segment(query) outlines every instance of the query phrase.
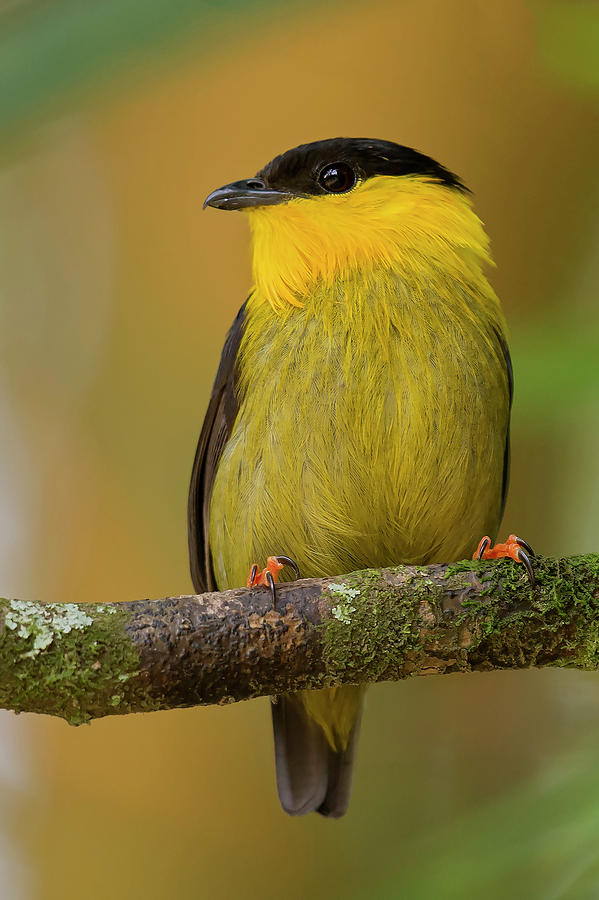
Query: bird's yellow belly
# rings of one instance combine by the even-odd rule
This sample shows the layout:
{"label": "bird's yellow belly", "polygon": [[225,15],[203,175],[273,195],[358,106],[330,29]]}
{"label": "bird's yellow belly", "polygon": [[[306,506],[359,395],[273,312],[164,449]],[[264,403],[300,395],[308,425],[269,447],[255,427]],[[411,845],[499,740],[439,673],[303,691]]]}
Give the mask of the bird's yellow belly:
{"label": "bird's yellow belly", "polygon": [[472,553],[481,534],[496,532],[500,513],[509,401],[504,359],[488,323],[460,315],[434,297],[426,306],[405,300],[397,315],[384,318],[375,304],[361,310],[358,322],[343,307],[323,324],[316,309],[293,311],[284,322],[249,322],[240,358],[242,400],[233,432],[221,458],[210,504],[210,541],[214,571],[219,588],[243,585],[252,562],[262,563],[271,553],[293,556],[305,577],[338,574],[369,566],[456,560]]}

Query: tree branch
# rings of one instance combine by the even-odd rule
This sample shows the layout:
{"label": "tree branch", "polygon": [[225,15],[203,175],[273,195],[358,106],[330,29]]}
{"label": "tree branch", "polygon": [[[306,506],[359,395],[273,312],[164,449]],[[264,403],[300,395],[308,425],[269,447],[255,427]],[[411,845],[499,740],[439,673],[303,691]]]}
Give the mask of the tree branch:
{"label": "tree branch", "polygon": [[463,562],[450,566],[403,566],[280,585],[277,590],[277,609],[272,609],[268,590],[239,590],[150,601],[94,604],[47,604],[0,599],[0,708],[57,715],[75,724],[108,715],[229,702],[309,688],[341,684],[396,680],[415,675],[543,666],[595,669],[599,667],[599,555],[535,560],[537,587],[531,591],[523,568],[508,561],[486,563]]}

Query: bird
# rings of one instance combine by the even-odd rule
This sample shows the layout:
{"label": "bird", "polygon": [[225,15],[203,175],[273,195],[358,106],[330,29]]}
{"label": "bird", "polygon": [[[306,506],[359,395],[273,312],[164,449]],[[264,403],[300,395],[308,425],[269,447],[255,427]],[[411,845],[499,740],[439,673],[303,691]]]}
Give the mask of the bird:
{"label": "bird", "polygon": [[[305,577],[333,576],[369,567],[450,562],[470,556],[481,534],[477,557],[492,555],[489,535],[496,536],[505,504],[509,467],[509,427],[513,380],[504,313],[485,273],[493,263],[487,235],[463,180],[429,156],[391,141],[361,138],[333,138],[300,145],[276,157],[251,178],[235,181],[209,193],[203,206],[247,213],[252,240],[252,286],[227,335],[195,456],[188,502],[189,545],[192,580],[197,593],[242,586],[250,570],[249,584],[274,584],[278,569],[290,564]],[[286,694],[271,699],[277,786],[282,809],[292,816],[315,812],[335,819],[347,811],[365,688],[360,684]],[[509,549],[495,552],[520,560],[528,545],[511,535]],[[255,561],[270,560],[262,573]]]}

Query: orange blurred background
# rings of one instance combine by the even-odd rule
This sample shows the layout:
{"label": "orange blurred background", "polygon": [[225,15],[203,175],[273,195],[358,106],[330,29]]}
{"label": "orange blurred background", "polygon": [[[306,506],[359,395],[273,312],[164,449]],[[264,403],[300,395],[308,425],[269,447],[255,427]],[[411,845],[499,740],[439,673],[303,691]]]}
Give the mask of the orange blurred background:
{"label": "orange blurred background", "polygon": [[[516,382],[511,491],[503,531],[516,531],[547,555],[599,550],[599,308],[597,304],[598,8],[595,4],[416,0],[288,5],[230,1],[221,5],[105,0],[104,4],[16,2],[0,17],[0,298],[0,421],[2,425],[0,549],[4,595],[48,601],[123,600],[189,593],[185,498],[194,450],[226,330],[249,289],[248,232],[245,217],[201,211],[204,196],[215,186],[254,174],[270,157],[301,142],[340,135],[397,140],[431,155],[465,178],[490,234],[498,267],[491,277],[508,313]],[[8,900],[87,898],[376,898],[583,898],[599,896],[599,676],[574,672],[528,671],[427,679],[377,686],[369,691],[351,808],[345,820],[287,819],[277,806],[268,701],[99,721],[76,729],[48,718],[1,713],[0,895]]]}

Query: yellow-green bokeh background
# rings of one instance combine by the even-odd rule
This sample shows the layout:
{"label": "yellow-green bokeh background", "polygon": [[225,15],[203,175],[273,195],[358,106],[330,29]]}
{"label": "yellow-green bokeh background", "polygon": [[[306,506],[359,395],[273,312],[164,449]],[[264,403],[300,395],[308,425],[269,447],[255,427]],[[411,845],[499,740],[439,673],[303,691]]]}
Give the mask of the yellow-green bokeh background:
{"label": "yellow-green bokeh background", "polygon": [[[512,483],[504,530],[516,530],[545,554],[599,550],[599,354],[597,168],[598,7],[592,3],[455,0],[401,0],[316,4],[139,2],[15,2],[0,17],[0,447],[2,593],[41,600],[124,600],[188,592],[185,508],[190,464],[225,332],[249,287],[248,234],[244,216],[200,211],[205,194],[222,183],[252,174],[273,155],[300,142],[339,135],[395,139],[429,153],[465,177],[491,235],[498,268],[491,276],[508,312],[516,380]],[[287,898],[580,900],[599,896],[599,676],[555,670],[424,679],[378,686],[369,692],[350,814],[342,821],[285,818],[275,796],[268,701],[99,721],[76,730],[57,720],[0,715],[0,895],[7,900],[82,898]]]}

